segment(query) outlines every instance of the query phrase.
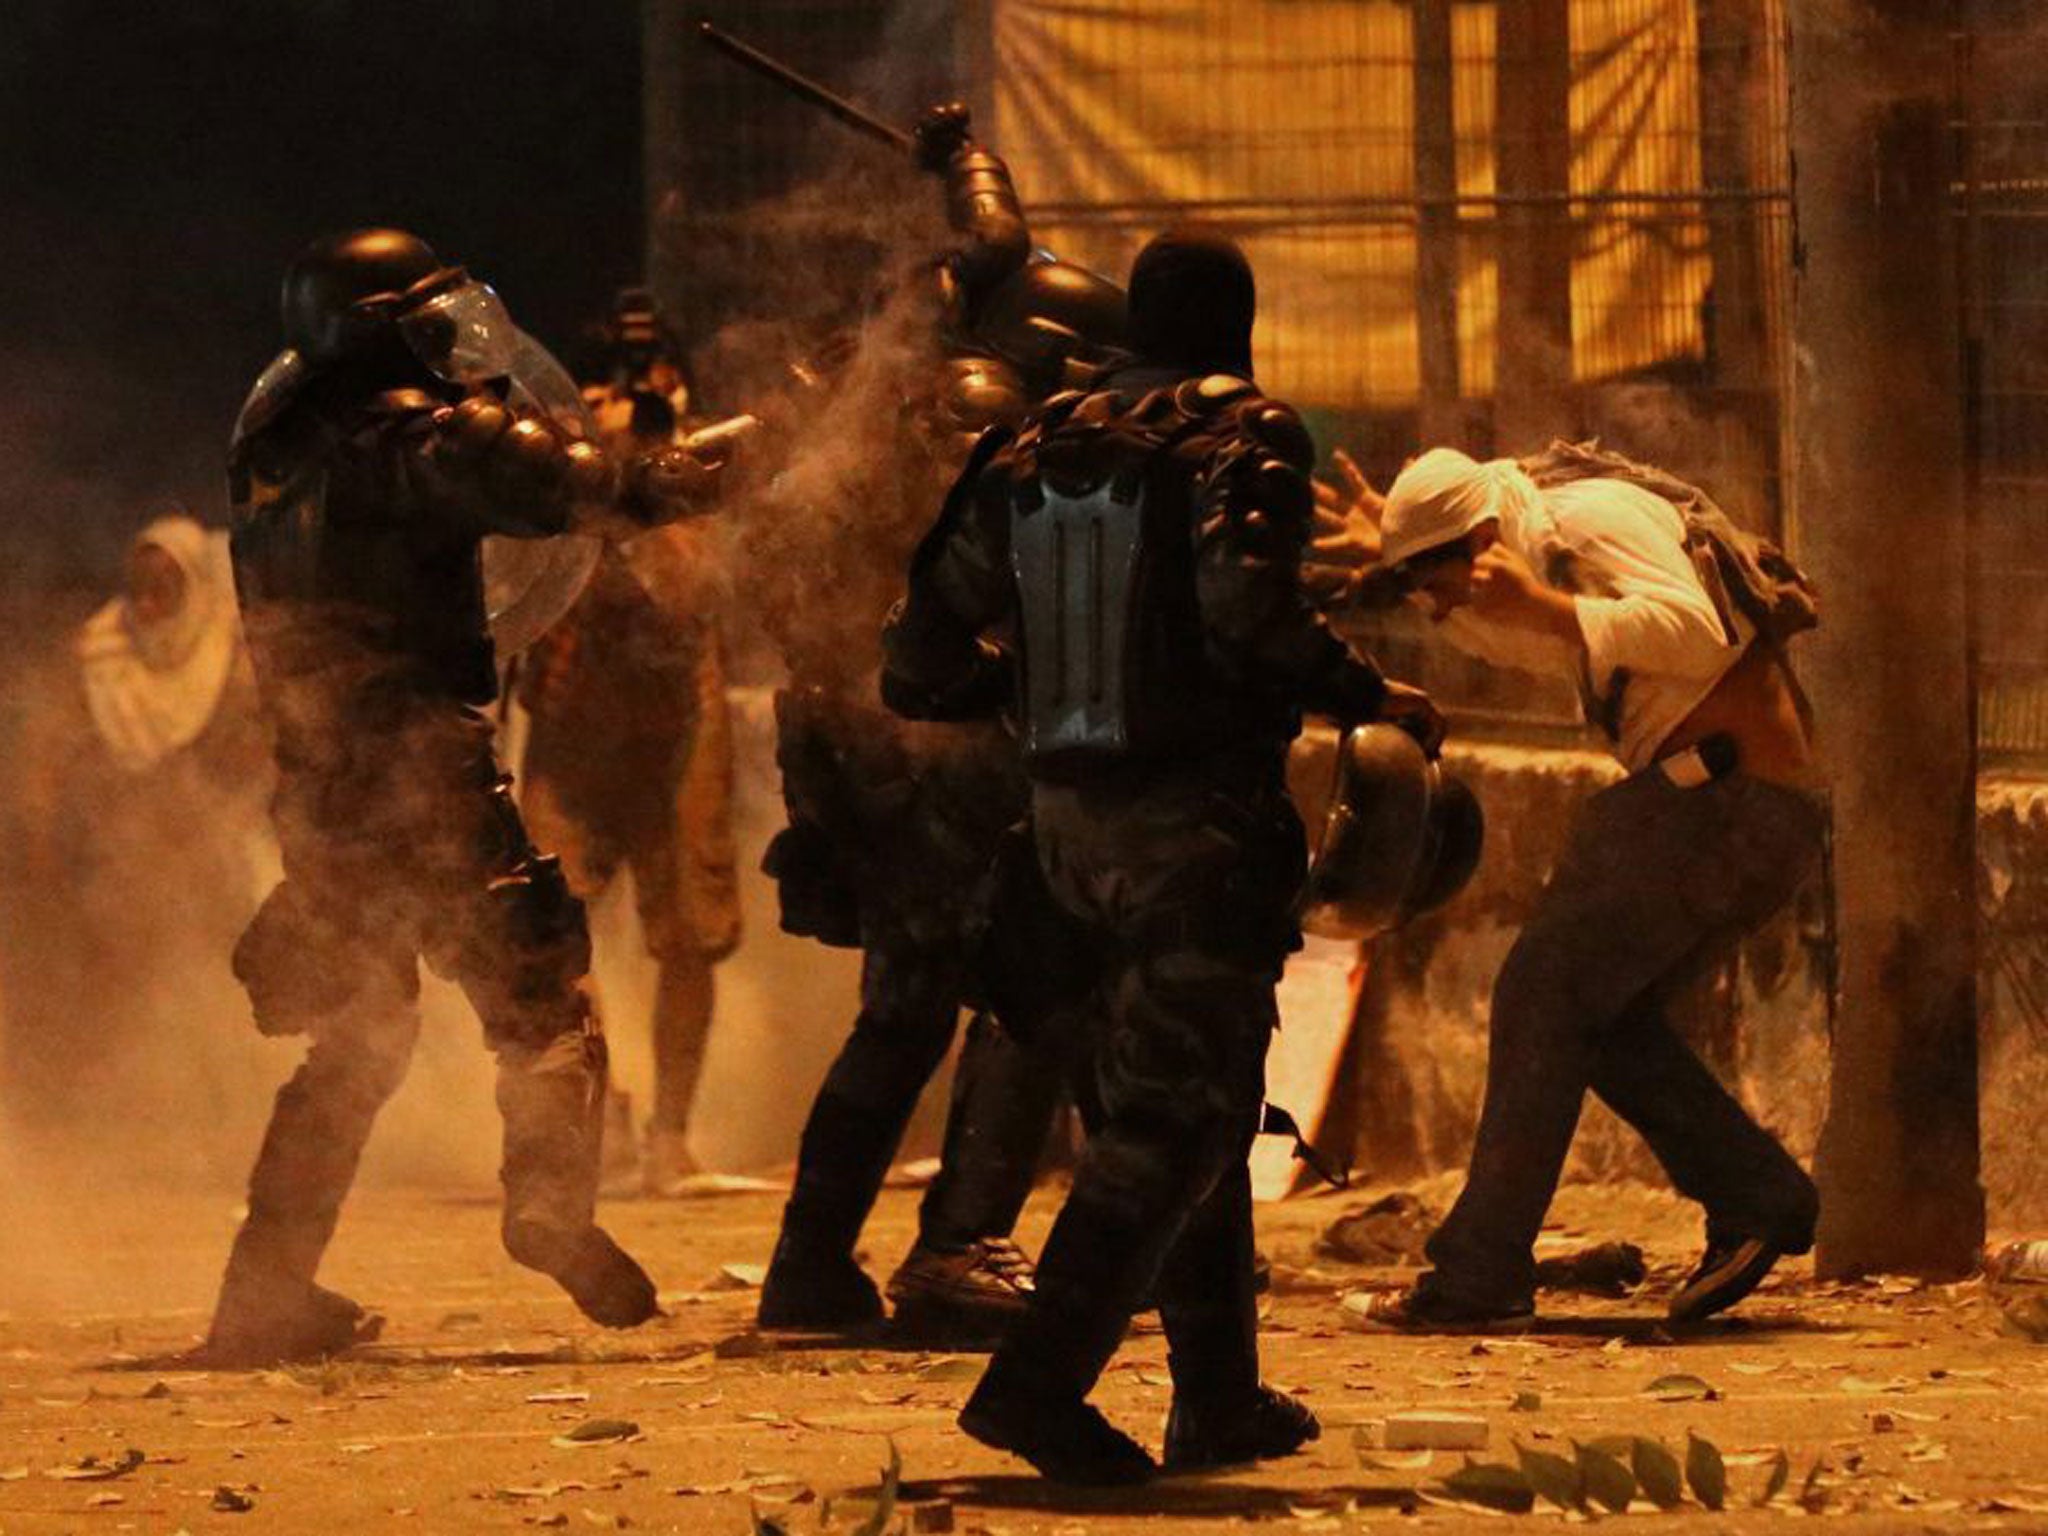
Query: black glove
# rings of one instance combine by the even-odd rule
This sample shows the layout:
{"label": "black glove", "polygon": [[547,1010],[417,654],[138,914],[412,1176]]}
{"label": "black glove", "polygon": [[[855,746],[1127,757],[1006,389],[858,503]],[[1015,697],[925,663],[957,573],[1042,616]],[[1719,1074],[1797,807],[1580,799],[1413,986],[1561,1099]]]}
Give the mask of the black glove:
{"label": "black glove", "polygon": [[923,170],[936,173],[944,171],[954,155],[971,141],[971,112],[965,104],[957,101],[937,105],[927,110],[913,128],[916,164]]}

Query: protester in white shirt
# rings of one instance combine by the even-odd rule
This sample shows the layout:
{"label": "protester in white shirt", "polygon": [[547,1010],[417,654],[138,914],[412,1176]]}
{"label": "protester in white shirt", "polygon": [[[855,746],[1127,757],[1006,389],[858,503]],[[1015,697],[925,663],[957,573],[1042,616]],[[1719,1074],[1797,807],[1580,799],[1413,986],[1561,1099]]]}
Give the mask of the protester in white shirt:
{"label": "protester in white shirt", "polygon": [[1668,501],[1622,479],[1583,479],[1541,490],[1520,465],[1436,448],[1409,463],[1382,501],[1367,490],[1356,503],[1377,515],[1380,564],[1426,605],[1448,639],[1493,664],[1567,670],[1631,776],[1583,805],[1552,877],[1495,982],[1485,1102],[1465,1191],[1427,1249],[1434,1268],[1410,1291],[1376,1297],[1369,1319],[1390,1328],[1467,1327],[1524,1320],[1533,1312],[1533,1248],[1589,1087],[1644,1136],[1678,1188],[1707,1209],[1706,1257],[1670,1306],[1675,1321],[1700,1319],[1747,1296],[1780,1256],[1809,1249],[1818,1208],[1812,1181],[1682,1042],[1665,1013],[1671,997],[1788,901],[1819,855],[1824,815],[1802,787],[1810,757],[1799,699],[1782,656],[1734,609],[1724,612],[1696,574],[1680,512]]}

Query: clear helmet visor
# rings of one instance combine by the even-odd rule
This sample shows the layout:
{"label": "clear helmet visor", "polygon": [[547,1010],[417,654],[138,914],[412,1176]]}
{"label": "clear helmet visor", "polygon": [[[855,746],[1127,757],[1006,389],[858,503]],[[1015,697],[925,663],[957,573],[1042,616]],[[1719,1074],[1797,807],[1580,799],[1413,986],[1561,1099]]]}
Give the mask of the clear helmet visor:
{"label": "clear helmet visor", "polygon": [[473,280],[418,303],[401,316],[397,324],[408,348],[432,373],[449,382],[473,385],[514,374],[520,358],[521,334],[499,296],[488,284]]}
{"label": "clear helmet visor", "polygon": [[285,404],[298,392],[308,373],[308,367],[300,353],[291,348],[285,348],[265,367],[247,394],[237,416],[231,439],[231,444],[238,444],[275,417]]}
{"label": "clear helmet visor", "polygon": [[[574,533],[538,540],[495,536],[484,539],[482,552],[487,612],[498,655],[505,658],[525,648],[555,624],[574,604],[597,565],[602,545],[596,537]],[[569,437],[594,440],[595,424],[579,389],[561,363],[537,340],[516,328],[511,331],[510,364],[485,377],[505,379],[511,404],[547,415]]]}

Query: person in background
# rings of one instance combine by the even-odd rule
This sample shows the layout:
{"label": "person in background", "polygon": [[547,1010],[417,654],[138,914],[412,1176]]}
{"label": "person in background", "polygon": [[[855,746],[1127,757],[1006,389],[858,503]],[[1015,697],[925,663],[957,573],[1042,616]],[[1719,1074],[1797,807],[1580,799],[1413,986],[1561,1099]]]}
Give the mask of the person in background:
{"label": "person in background", "polygon": [[[589,583],[571,609],[520,658],[516,692],[530,719],[520,779],[522,809],[536,842],[559,856],[572,893],[588,904],[602,895],[622,869],[631,869],[643,941],[657,968],[652,1019],[655,1101],[638,1162],[645,1192],[668,1194],[699,1167],[688,1146],[690,1112],[704,1064],[715,1006],[714,967],[737,948],[741,931],[733,825],[733,738],[723,659],[723,576],[709,527],[677,522],[604,547]],[[582,390],[602,443],[624,456],[680,441],[690,409],[678,341],[644,289],[623,290],[606,327],[599,379]]]}

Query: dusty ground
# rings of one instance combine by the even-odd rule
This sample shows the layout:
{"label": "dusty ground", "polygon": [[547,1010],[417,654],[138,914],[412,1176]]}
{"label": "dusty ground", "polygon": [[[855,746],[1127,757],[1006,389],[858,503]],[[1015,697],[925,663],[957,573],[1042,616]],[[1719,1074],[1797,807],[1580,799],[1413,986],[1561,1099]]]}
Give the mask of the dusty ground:
{"label": "dusty ground", "polygon": [[[863,1528],[892,1439],[903,1460],[903,1499],[888,1525],[989,1533],[1170,1533],[1265,1521],[1304,1532],[1490,1529],[1506,1517],[1431,1501],[1462,1456],[1374,1453],[1379,1421],[1397,1410],[1444,1406],[1484,1417],[1495,1461],[1616,1435],[1709,1439],[1730,1461],[1728,1513],[1637,1504],[1627,1521],[1676,1530],[1756,1531],[1819,1514],[1840,1531],[2048,1530],[2048,1348],[2006,1334],[1979,1288],[1817,1288],[1795,1268],[1724,1327],[1678,1341],[1660,1331],[1658,1293],[1689,1254],[1689,1222],[1672,1202],[1644,1191],[1567,1190],[1551,1244],[1617,1236],[1645,1238],[1661,1271],[1633,1302],[1550,1297],[1541,1330],[1516,1340],[1389,1339],[1346,1331],[1340,1293],[1384,1274],[1313,1260],[1313,1237],[1357,1196],[1328,1196],[1261,1210],[1262,1238],[1281,1266],[1266,1333],[1268,1378],[1305,1393],[1327,1428],[1313,1452],[1274,1467],[1099,1497],[1053,1491],[951,1428],[976,1367],[973,1359],[901,1348],[772,1349],[749,1334],[753,1295],[722,1266],[759,1264],[767,1253],[780,1200],[764,1193],[610,1206],[608,1221],[670,1286],[671,1320],[630,1335],[602,1335],[497,1252],[491,1206],[477,1199],[370,1190],[352,1206],[324,1278],[388,1312],[386,1339],[356,1360],[292,1372],[195,1374],[165,1360],[195,1337],[233,1218],[226,1200],[94,1193],[70,1217],[104,1235],[85,1274],[18,1224],[3,1238],[13,1312],[0,1319],[0,1532],[422,1532],[600,1528],[746,1535],[757,1517],[795,1533]],[[1160,1336],[1142,1329],[1125,1348],[1097,1400],[1154,1443],[1167,1399]],[[869,1235],[878,1266],[893,1262],[908,1239],[914,1196],[892,1192]],[[1789,1454],[1788,1485],[1768,1509],[1753,1508],[1780,1447]],[[566,1437],[592,1420],[625,1421],[625,1438],[580,1446]],[[131,1447],[147,1460],[112,1479],[75,1476],[119,1466]],[[1036,1243],[1053,1197],[1042,1191],[1025,1234]],[[1562,1518],[1543,1504],[1523,1522]]]}

